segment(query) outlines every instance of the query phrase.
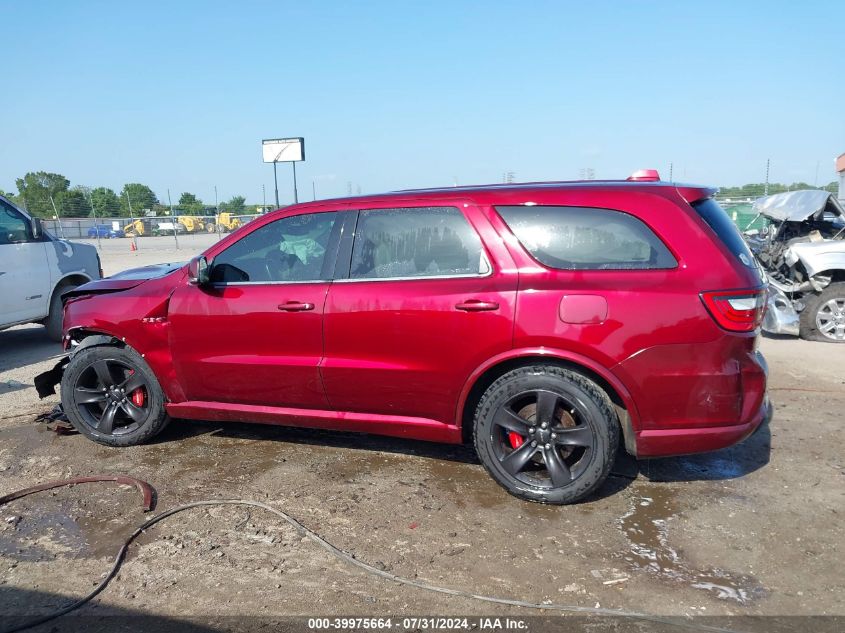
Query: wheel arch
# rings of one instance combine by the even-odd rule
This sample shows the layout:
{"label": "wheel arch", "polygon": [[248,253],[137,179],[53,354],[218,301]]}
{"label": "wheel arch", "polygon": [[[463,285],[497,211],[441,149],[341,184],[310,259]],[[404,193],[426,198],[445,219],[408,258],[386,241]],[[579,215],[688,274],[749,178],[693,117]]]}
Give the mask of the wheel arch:
{"label": "wheel arch", "polygon": [[90,277],[84,273],[80,272],[75,272],[64,275],[56,282],[51,293],[51,302],[56,292],[60,290],[63,286],[80,286],[93,280]]}
{"label": "wheel arch", "polygon": [[832,268],[817,273],[813,276],[830,276],[832,282],[830,283],[845,282],[845,269],[841,268]]}
{"label": "wheel arch", "polygon": [[473,372],[461,393],[456,419],[456,423],[461,429],[462,439],[465,443],[471,441],[473,418],[477,406],[484,392],[497,379],[509,371],[521,367],[539,364],[561,367],[581,374],[594,382],[608,395],[615,409],[627,452],[636,456],[636,444],[635,429],[639,428],[639,418],[635,404],[628,390],[616,376],[590,359],[560,350],[536,349],[515,350],[493,358]]}

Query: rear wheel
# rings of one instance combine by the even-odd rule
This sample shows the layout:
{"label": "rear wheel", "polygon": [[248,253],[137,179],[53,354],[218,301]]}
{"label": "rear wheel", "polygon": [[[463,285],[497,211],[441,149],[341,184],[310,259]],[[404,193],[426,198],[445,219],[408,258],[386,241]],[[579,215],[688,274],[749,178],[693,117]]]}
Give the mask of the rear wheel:
{"label": "rear wheel", "polygon": [[806,306],[800,315],[800,331],[801,337],[809,340],[840,343],[845,343],[845,282],[830,283],[820,294],[811,296],[806,302]]}
{"label": "rear wheel", "polygon": [[67,417],[78,431],[94,441],[111,446],[130,446],[146,442],[163,430],[169,421],[164,406],[165,400],[163,392],[152,371],[140,355],[130,349],[111,346],[94,346],[77,352],[71,359],[63,375],[61,387],[62,404]]}
{"label": "rear wheel", "polygon": [[579,501],[596,490],[607,477],[615,457],[619,440],[618,422],[609,398],[594,382],[575,372],[554,366],[532,366],[513,370],[495,381],[483,395],[476,411],[474,431],[475,447],[483,464],[493,478],[511,494],[520,498],[541,503],[564,504]]}

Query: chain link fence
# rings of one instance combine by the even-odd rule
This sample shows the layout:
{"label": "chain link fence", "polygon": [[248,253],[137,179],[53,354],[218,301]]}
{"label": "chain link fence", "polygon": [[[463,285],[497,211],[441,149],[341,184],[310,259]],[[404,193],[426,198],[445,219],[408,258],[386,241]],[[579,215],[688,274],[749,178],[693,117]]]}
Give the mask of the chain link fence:
{"label": "chain link fence", "polygon": [[134,218],[120,217],[91,217],[79,218],[67,217],[47,219],[42,220],[44,228],[56,237],[71,239],[106,239],[126,237],[139,237],[165,235],[173,235],[174,231],[179,235],[198,233],[210,233],[225,234],[261,216],[257,214],[246,214],[238,215],[222,213],[214,216],[159,216]]}

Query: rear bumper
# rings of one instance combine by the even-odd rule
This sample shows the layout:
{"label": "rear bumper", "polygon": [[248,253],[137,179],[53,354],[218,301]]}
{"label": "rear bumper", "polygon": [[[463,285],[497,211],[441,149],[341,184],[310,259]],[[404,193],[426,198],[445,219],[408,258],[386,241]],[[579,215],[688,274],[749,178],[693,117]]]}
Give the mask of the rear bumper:
{"label": "rear bumper", "polygon": [[728,447],[744,440],[756,431],[762,423],[769,420],[772,414],[772,407],[767,394],[758,410],[749,422],[735,425],[710,427],[643,430],[637,434],[637,457],[641,458],[673,456],[713,451]]}

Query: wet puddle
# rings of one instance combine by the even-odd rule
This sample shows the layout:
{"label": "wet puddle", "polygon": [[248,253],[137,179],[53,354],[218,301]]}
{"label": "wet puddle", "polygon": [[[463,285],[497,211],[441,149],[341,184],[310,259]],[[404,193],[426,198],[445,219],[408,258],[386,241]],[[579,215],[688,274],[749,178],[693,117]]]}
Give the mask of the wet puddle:
{"label": "wet puddle", "polygon": [[623,557],[634,569],[645,572],[662,580],[684,584],[693,588],[709,592],[715,597],[745,605],[764,596],[766,592],[760,583],[752,576],[731,573],[718,568],[692,569],[669,543],[670,526],[676,529],[682,528],[677,521],[679,510],[673,494],[656,486],[648,495],[637,495],[631,498],[631,507],[619,520],[619,524],[629,544],[629,552]]}

